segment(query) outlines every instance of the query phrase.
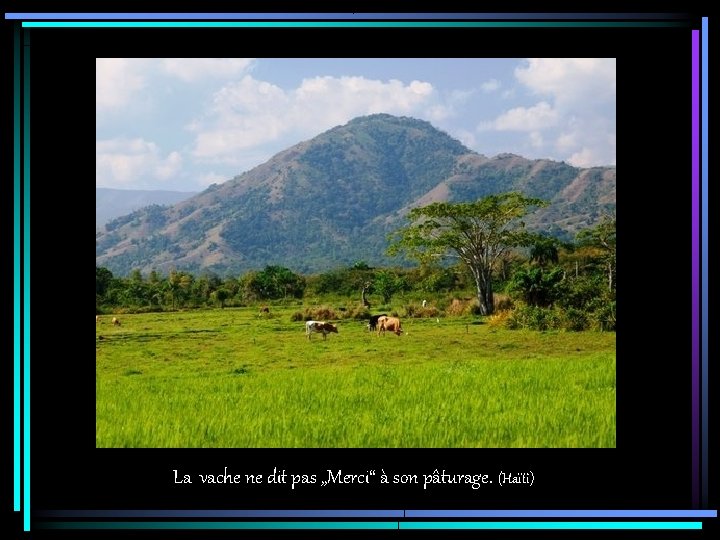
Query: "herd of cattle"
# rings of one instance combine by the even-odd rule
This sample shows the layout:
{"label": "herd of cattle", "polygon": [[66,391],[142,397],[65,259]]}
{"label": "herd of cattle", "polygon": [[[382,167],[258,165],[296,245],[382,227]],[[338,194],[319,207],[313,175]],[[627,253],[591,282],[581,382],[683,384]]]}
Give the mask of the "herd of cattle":
{"label": "herd of cattle", "polygon": [[[384,335],[386,331],[392,332],[399,336],[403,333],[400,320],[396,317],[391,317],[384,314],[372,315],[367,326],[369,331],[376,331],[378,336]],[[309,320],[305,324],[307,338],[310,339],[312,333],[321,333],[325,340],[328,333],[338,333],[338,329],[336,325],[325,321],[319,321]],[[113,317],[111,323],[116,326],[120,326],[121,322],[117,317]],[[101,322],[101,317],[96,314],[96,324]]]}
{"label": "herd of cattle", "polygon": [[[369,331],[376,331],[378,336],[384,335],[386,331],[394,332],[399,337],[403,332],[400,320],[396,317],[390,317],[385,314],[379,314],[371,317],[367,327]],[[306,322],[306,336],[310,340],[312,333],[321,333],[325,340],[328,333],[338,333],[337,325],[324,321],[317,321],[311,320]]]}

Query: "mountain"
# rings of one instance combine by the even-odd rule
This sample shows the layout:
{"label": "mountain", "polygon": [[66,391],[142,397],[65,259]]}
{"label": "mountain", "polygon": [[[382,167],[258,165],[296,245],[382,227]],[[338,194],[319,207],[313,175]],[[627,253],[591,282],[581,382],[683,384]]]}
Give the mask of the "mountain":
{"label": "mountain", "polygon": [[96,231],[102,230],[105,224],[114,218],[120,217],[139,209],[153,204],[164,205],[173,205],[194,195],[198,192],[188,192],[153,190],[127,190],[104,188],[96,188]]}
{"label": "mountain", "polygon": [[406,224],[404,217],[410,208],[436,201],[463,201],[514,189],[552,203],[525,219],[529,227],[571,238],[578,229],[596,223],[604,212],[615,208],[615,167],[577,168],[563,162],[527,159],[510,153],[489,158],[474,152],[424,120],[380,114],[357,118],[287,149],[257,167],[168,208],[151,207],[116,221],[96,238],[96,264],[123,276],[136,267],[144,272],[154,268],[162,272],[184,269],[194,272],[205,269],[224,274],[264,268],[267,264],[278,264],[303,273],[327,270],[362,260],[372,265],[392,265],[398,262],[385,256],[387,234]]}

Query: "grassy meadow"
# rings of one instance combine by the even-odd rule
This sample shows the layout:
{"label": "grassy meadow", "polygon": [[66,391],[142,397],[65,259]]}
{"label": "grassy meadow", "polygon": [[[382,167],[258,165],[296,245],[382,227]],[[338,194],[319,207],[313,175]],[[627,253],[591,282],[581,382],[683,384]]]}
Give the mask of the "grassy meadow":
{"label": "grassy meadow", "polygon": [[272,307],[269,316],[259,317],[257,307],[120,315],[122,326],[113,326],[106,314],[96,326],[96,447],[615,447],[615,333],[592,332],[542,332],[497,328],[472,318],[402,319],[406,334],[378,336],[366,330],[366,321],[344,320],[338,323],[339,333],[305,338],[304,322],[290,321],[295,308]]}

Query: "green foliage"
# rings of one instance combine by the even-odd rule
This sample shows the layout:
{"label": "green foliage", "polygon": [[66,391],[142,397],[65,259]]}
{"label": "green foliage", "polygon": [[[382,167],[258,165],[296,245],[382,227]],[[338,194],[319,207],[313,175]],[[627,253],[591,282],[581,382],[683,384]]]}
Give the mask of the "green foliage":
{"label": "green foliage", "polygon": [[547,269],[536,266],[524,266],[515,271],[507,287],[507,292],[514,298],[522,301],[531,306],[542,307],[548,307],[561,297],[562,291],[561,287],[564,273],[561,267]]}
{"label": "green foliage", "polygon": [[301,298],[306,286],[305,279],[301,276],[296,274],[284,267],[273,265],[267,265],[263,271],[251,274],[245,285],[251,291],[255,298],[260,299]]}
{"label": "green foliage", "polygon": [[493,272],[509,250],[514,247],[528,244],[534,237],[525,233],[522,218],[534,207],[547,206],[545,201],[527,197],[517,191],[487,196],[470,203],[433,203],[427,206],[412,209],[407,216],[411,224],[397,232],[388,251],[392,256],[404,251],[411,257],[426,263],[451,254],[467,266],[474,278],[479,305],[483,315],[493,314]]}
{"label": "green foliage", "polygon": [[545,448],[616,447],[615,335],[599,333],[513,331],[470,323],[471,319],[454,320],[414,319],[405,322],[407,335],[381,337],[368,333],[364,324],[349,322],[326,340],[305,338],[303,321],[289,321],[295,307],[277,307],[277,318],[259,319],[255,307],[125,315],[122,327],[98,323],[96,346],[96,446],[100,448],[296,448],[476,448]]}
{"label": "green foliage", "polygon": [[539,331],[556,330],[562,329],[564,324],[564,317],[562,311],[556,308],[547,308],[528,305],[517,307],[513,310],[506,323],[509,329],[526,329]]}
{"label": "green foliage", "polygon": [[389,271],[383,270],[376,274],[373,281],[373,290],[378,294],[380,294],[385,304],[389,303],[393,295],[398,292],[407,288],[407,283],[401,276]]}

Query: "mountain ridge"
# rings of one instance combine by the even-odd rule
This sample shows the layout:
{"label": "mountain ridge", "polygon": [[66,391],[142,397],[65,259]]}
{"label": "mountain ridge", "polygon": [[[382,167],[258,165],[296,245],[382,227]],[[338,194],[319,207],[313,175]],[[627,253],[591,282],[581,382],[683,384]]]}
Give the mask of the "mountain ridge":
{"label": "mountain ridge", "polygon": [[152,208],[137,212],[134,218],[96,236],[96,264],[126,275],[131,269],[168,271],[172,269],[209,270],[221,273],[238,273],[276,263],[303,272],[322,271],[362,260],[379,266],[399,263],[385,256],[386,235],[406,223],[403,218],[410,208],[432,202],[473,200],[489,194],[515,190],[550,201],[550,205],[527,217],[528,225],[566,238],[599,220],[602,213],[615,209],[615,167],[576,168],[566,163],[544,159],[534,160],[506,153],[489,158],[472,151],[425,120],[380,114],[356,118],[282,151],[263,164],[165,209]]}

